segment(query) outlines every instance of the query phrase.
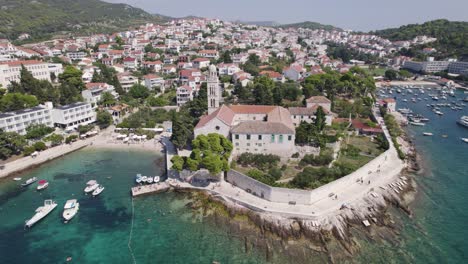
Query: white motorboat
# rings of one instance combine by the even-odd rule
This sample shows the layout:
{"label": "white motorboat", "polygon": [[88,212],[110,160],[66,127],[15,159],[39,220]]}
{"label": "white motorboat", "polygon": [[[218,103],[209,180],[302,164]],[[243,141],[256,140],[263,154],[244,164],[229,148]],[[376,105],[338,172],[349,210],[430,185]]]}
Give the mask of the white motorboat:
{"label": "white motorboat", "polygon": [[27,182],[22,183],[21,186],[25,187],[37,181],[37,179],[38,178],[34,177],[32,178],[31,178],[27,180],[25,181]]}
{"label": "white motorboat", "polygon": [[147,176],[142,176],[141,181],[142,183],[146,183],[148,178]]}
{"label": "white motorboat", "polygon": [[435,114],[439,115],[443,115],[443,113],[439,111],[435,111]]}
{"label": "white motorboat", "polygon": [[141,184],[142,178],[141,174],[137,174],[136,179],[135,181],[137,181],[135,182],[139,184],[140,182]]}
{"label": "white motorboat", "polygon": [[468,143],[468,138],[461,138],[461,139],[463,142]]}
{"label": "white motorboat", "polygon": [[49,186],[49,183],[45,180],[40,180],[38,183],[37,190],[39,191],[45,189]]}
{"label": "white motorboat", "polygon": [[45,200],[44,202],[44,206],[41,206],[36,209],[36,213],[31,219],[27,220],[25,226],[29,228],[49,214],[57,205],[57,204],[55,201],[51,200]]}
{"label": "white motorboat", "polygon": [[67,222],[69,221],[75,216],[79,209],[79,204],[77,201],[77,199],[73,199],[71,200],[67,200],[67,201],[64,207],[63,215],[62,215],[65,220],[65,222]]}
{"label": "white motorboat", "polygon": [[160,181],[160,177],[159,176],[155,176],[153,180],[155,182],[153,183],[158,183]]}
{"label": "white motorboat", "polygon": [[433,136],[433,133],[425,132],[422,134],[425,136]]}
{"label": "white motorboat", "polygon": [[425,126],[425,124],[420,122],[409,122],[409,124],[416,126]]}
{"label": "white motorboat", "polygon": [[148,177],[147,179],[147,183],[152,184],[153,182],[153,177]]}
{"label": "white motorboat", "polygon": [[93,191],[97,188],[98,188],[99,184],[95,180],[91,180],[87,182],[87,185],[85,189],[84,190],[85,193],[89,193]]}
{"label": "white motorboat", "polygon": [[456,122],[460,125],[465,126],[463,127],[468,127],[468,116],[463,116]]}
{"label": "white motorboat", "polygon": [[18,178],[13,178],[14,181],[19,181],[23,178],[16,177]]}
{"label": "white motorboat", "polygon": [[105,188],[101,185],[97,185],[99,186],[93,191],[92,195],[95,196],[99,195]]}

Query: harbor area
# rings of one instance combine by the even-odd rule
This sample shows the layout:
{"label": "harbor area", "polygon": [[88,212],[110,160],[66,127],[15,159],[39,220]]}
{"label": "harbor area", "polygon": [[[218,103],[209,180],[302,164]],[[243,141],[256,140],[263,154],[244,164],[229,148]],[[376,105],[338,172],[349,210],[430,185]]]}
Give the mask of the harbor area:
{"label": "harbor area", "polygon": [[131,188],[132,197],[134,197],[147,194],[164,192],[169,190],[171,186],[166,182],[162,182],[158,183],[153,184],[136,186]]}

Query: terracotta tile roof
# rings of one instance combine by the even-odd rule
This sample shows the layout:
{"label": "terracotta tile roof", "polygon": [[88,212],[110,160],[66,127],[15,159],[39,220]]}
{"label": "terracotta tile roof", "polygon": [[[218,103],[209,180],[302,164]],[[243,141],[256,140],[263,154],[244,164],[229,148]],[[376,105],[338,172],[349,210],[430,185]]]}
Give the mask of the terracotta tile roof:
{"label": "terracotta tile roof", "polygon": [[309,98],[305,101],[308,103],[331,103],[331,101],[327,98],[324,96],[313,96]]}
{"label": "terracotta tile roof", "polygon": [[5,64],[11,67],[13,67],[23,65],[43,64],[44,62],[36,60],[19,60],[21,61],[16,61],[0,62],[0,64]]}
{"label": "terracotta tile roof", "polygon": [[209,115],[206,115],[202,116],[200,120],[196,126],[195,129],[203,127],[208,123],[215,118],[217,118],[224,123],[229,126],[231,125],[234,118],[235,114],[230,108],[224,105],[223,105],[215,111]]}
{"label": "terracotta tile roof", "polygon": [[231,129],[231,133],[236,134],[294,134],[295,132],[294,130],[282,123],[274,122],[252,121],[247,121],[243,122]]}
{"label": "terracotta tile roof", "polygon": [[275,107],[276,106],[256,105],[232,105],[228,107],[235,113],[238,114],[267,114],[272,111]]}

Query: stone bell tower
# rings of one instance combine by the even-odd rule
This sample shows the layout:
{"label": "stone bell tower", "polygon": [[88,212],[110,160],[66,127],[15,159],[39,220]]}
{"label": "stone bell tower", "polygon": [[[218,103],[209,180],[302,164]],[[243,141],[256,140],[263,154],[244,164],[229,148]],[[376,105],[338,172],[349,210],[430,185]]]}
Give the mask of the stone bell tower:
{"label": "stone bell tower", "polygon": [[208,114],[210,114],[218,109],[220,105],[220,99],[221,95],[219,81],[216,66],[210,64],[209,69],[209,74],[207,82],[207,88],[208,110]]}

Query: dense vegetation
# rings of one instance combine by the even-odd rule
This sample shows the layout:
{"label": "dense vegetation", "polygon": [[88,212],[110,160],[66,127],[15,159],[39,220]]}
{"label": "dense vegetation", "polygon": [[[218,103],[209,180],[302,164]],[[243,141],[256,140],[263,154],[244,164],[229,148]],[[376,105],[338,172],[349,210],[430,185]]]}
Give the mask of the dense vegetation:
{"label": "dense vegetation", "polygon": [[337,44],[329,42],[328,44],[327,42],[328,47],[327,48],[327,54],[330,58],[335,59],[340,59],[345,63],[349,63],[351,59],[352,60],[358,60],[363,61],[367,63],[370,63],[377,62],[379,58],[378,57],[374,55],[361,52],[355,49],[352,49],[348,47],[344,44]]}
{"label": "dense vegetation", "polygon": [[321,29],[330,31],[335,30],[342,31],[342,29],[331,25],[326,25],[318,23],[316,22],[306,21],[304,22],[289,24],[280,25],[279,27],[282,28],[305,28],[313,30],[321,30]]}
{"label": "dense vegetation", "polygon": [[429,43],[425,46],[435,48],[438,52],[438,57],[443,58],[454,56],[468,60],[468,22],[460,22],[450,21],[443,19],[431,21],[421,24],[413,24],[402,26],[398,28],[394,28],[370,32],[393,41],[398,40],[410,40],[419,35],[424,35],[437,38],[437,41],[433,43]]}
{"label": "dense vegetation", "polygon": [[55,33],[66,32],[99,33],[107,32],[140,24],[146,21],[158,20],[159,18],[154,17],[141,9],[132,7],[126,4],[114,4],[96,0],[82,0],[78,1],[70,0],[39,0],[35,1],[23,0],[0,0],[0,38],[5,38],[16,39],[21,33],[29,33],[33,39],[43,39],[50,36]]}
{"label": "dense vegetation", "polygon": [[237,158],[237,163],[243,166],[249,166],[257,168],[263,170],[267,170],[277,166],[280,160],[280,157],[276,155],[268,154],[259,154],[247,153],[243,153]]}
{"label": "dense vegetation", "polygon": [[183,169],[187,169],[191,171],[196,171],[200,169],[207,169],[211,174],[216,175],[223,171],[229,171],[229,165],[228,160],[231,154],[233,148],[232,144],[228,139],[221,135],[216,133],[211,133],[207,135],[200,135],[192,141],[193,150],[190,157],[186,157],[174,156],[171,160],[173,163],[173,169],[180,171]]}

